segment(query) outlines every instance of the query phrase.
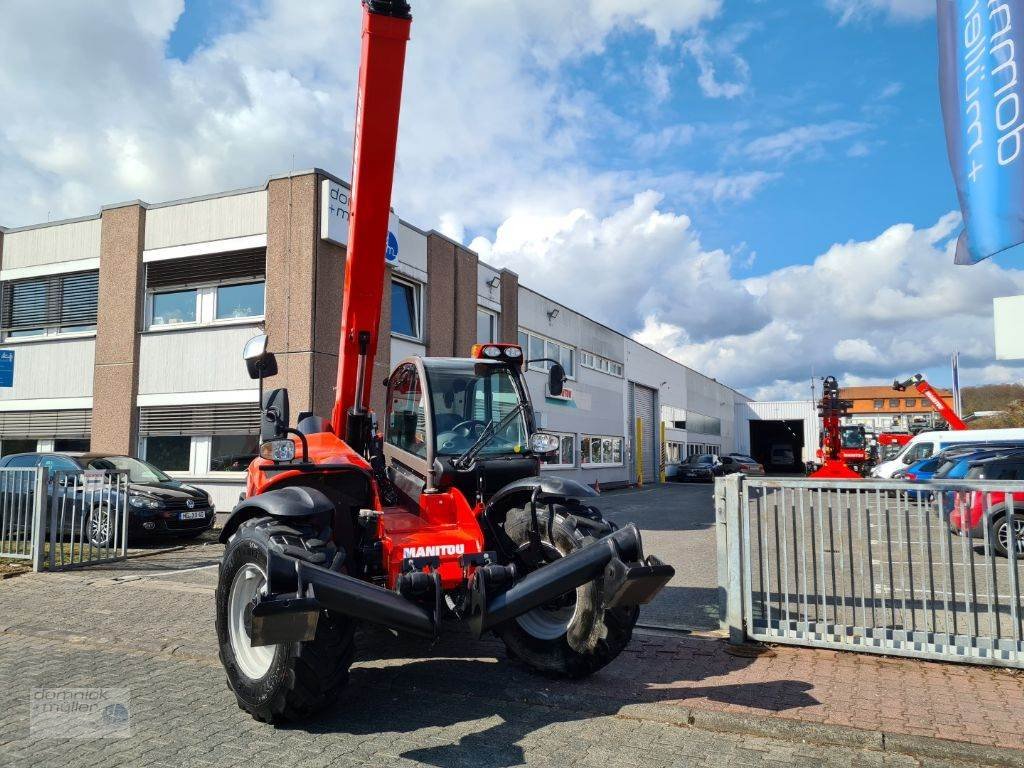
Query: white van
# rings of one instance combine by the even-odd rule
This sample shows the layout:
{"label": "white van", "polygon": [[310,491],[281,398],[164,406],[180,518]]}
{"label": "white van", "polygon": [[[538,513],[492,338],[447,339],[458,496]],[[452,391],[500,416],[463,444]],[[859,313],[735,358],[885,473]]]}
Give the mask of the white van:
{"label": "white van", "polygon": [[948,447],[959,444],[980,443],[988,444],[1013,443],[1024,443],[1024,428],[1001,429],[944,431],[922,432],[915,436],[892,458],[874,467],[870,473],[872,477],[891,478],[894,472],[903,469],[919,460],[927,458]]}

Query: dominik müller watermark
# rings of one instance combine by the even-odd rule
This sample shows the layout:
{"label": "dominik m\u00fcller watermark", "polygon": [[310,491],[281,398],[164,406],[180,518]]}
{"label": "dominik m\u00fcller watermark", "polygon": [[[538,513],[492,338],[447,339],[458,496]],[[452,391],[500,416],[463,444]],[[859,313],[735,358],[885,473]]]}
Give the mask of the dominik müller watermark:
{"label": "dominik m\u00fcller watermark", "polygon": [[30,735],[39,738],[130,738],[130,690],[125,688],[34,688],[30,696]]}

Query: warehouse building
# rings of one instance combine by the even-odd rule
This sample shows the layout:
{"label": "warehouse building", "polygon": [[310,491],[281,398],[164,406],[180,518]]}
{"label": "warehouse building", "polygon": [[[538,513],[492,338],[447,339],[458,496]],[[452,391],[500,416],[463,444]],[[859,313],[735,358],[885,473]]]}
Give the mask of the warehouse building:
{"label": "warehouse building", "polygon": [[[288,386],[293,410],[329,414],[333,403],[348,222],[348,185],[330,173],[318,169],[271,178],[261,187],[157,204],[138,201],[106,206],[95,216],[0,230],[0,344],[15,355],[12,385],[0,387],[0,450],[4,454],[35,450],[98,450],[139,455],[172,474],[211,490],[219,509],[231,507],[243,486],[244,468],[258,447],[258,385],[247,377],[240,351],[250,337],[266,331],[280,371],[266,386]],[[729,453],[745,441],[735,427],[748,398],[521,284],[517,273],[481,262],[475,253],[435,231],[425,232],[393,215],[385,257],[388,264],[375,381],[382,382],[395,364],[408,355],[464,356],[477,341],[519,341],[530,356],[558,359],[567,370],[566,391],[558,399],[546,395],[544,364],[533,364],[527,374],[541,427],[562,436],[562,449],[545,468],[602,486],[657,481],[664,470],[695,452]],[[379,413],[385,398],[383,383],[374,389],[373,405]]]}

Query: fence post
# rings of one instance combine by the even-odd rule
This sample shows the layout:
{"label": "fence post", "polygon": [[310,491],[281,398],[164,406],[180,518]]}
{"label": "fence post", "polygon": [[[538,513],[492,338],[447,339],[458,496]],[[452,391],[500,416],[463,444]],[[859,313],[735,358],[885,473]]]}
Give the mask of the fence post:
{"label": "fence post", "polygon": [[32,571],[39,572],[42,568],[43,553],[46,535],[46,526],[45,521],[48,510],[46,502],[47,494],[47,467],[38,467],[35,471],[33,492],[32,519]]}
{"label": "fence post", "polygon": [[741,644],[745,639],[743,618],[742,567],[742,533],[740,507],[742,474],[732,474],[715,480],[717,565],[719,590],[719,607],[721,627],[729,630],[729,643]]}

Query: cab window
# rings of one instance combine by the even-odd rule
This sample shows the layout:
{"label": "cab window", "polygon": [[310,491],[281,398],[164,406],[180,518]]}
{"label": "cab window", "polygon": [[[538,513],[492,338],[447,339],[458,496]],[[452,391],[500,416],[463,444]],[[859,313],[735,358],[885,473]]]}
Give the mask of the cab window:
{"label": "cab window", "polygon": [[386,442],[402,450],[423,458],[427,455],[424,391],[415,367],[411,364],[404,364],[394,373],[389,382],[386,424]]}
{"label": "cab window", "polygon": [[47,469],[49,473],[58,472],[74,472],[79,470],[78,465],[72,460],[66,457],[58,456],[44,456],[38,464]]}
{"label": "cab window", "polygon": [[934,447],[932,443],[923,442],[914,446],[907,451],[903,458],[903,463],[909,465],[926,458],[930,457],[933,453]]}

